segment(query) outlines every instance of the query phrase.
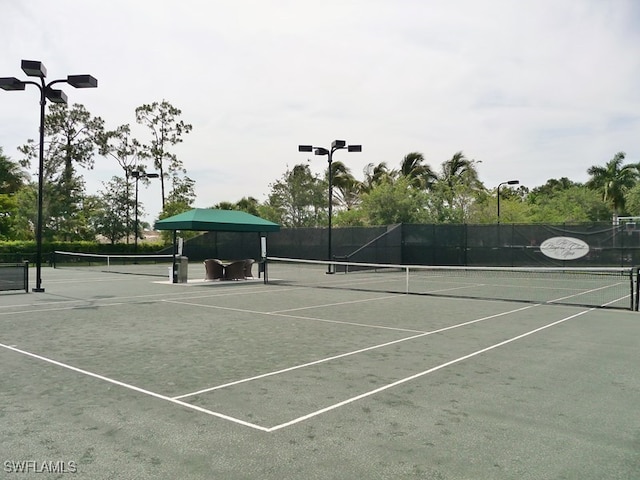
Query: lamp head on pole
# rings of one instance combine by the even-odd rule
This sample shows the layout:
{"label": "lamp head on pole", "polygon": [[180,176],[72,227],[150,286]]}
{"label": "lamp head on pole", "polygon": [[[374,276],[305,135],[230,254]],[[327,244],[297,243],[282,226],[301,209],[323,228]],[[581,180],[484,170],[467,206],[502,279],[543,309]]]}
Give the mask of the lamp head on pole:
{"label": "lamp head on pole", "polygon": [[4,77],[0,79],[0,89],[7,91],[25,90],[26,84],[18,79],[14,77]]}
{"label": "lamp head on pole", "polygon": [[90,75],[71,75],[67,76],[67,83],[76,88],[95,88],[99,85],[97,79]]}
{"label": "lamp head on pole", "polygon": [[21,62],[21,67],[24,73],[28,76],[34,77],[45,78],[47,73],[46,69],[42,62],[39,61],[23,60]]}
{"label": "lamp head on pole", "polygon": [[499,192],[501,186],[504,185],[516,185],[520,183],[519,180],[508,180],[510,181],[505,181],[500,183],[497,188]]}
{"label": "lamp head on pole", "polygon": [[147,173],[143,171],[137,170],[133,170],[130,174],[132,177],[138,179],[143,178],[158,178],[160,174],[154,173]]}
{"label": "lamp head on pole", "polygon": [[61,90],[59,90],[48,88],[45,91],[45,95],[47,99],[53,103],[67,104],[68,98],[66,94]]}

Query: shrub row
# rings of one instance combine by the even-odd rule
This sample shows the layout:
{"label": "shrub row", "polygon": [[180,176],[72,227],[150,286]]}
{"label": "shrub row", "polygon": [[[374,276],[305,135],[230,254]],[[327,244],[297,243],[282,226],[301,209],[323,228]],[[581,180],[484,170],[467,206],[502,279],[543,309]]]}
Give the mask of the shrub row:
{"label": "shrub row", "polygon": [[[43,262],[48,262],[53,251],[67,251],[87,253],[108,254],[134,254],[134,245],[122,243],[112,244],[107,244],[90,241],[54,242],[45,241],[42,245]],[[17,262],[24,261],[35,262],[37,247],[35,241],[0,241],[0,262]],[[137,249],[137,253],[142,254],[154,254],[167,247],[161,242],[143,242],[138,244]]]}

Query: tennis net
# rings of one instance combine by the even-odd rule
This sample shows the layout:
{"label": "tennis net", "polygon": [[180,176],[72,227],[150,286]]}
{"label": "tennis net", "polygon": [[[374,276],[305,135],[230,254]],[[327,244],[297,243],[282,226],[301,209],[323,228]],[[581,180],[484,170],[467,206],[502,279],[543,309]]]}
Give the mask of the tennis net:
{"label": "tennis net", "polygon": [[169,278],[170,272],[173,262],[173,255],[149,255],[145,254],[133,255],[92,254],[86,253],[58,251],[54,251],[52,259],[53,268],[66,268],[81,269],[85,271],[94,271],[137,275],[158,276]]}
{"label": "tennis net", "polygon": [[621,267],[532,267],[528,268],[512,267],[424,266],[305,260],[269,257],[267,261],[267,274],[264,280],[270,284],[342,289],[377,292],[440,296],[445,297],[499,300],[595,307],[617,308],[637,310],[637,304],[634,300],[637,284],[637,268]]}
{"label": "tennis net", "polygon": [[0,291],[21,290],[28,292],[29,276],[28,278],[29,267],[29,263],[25,261],[21,263],[6,263],[0,264]]}

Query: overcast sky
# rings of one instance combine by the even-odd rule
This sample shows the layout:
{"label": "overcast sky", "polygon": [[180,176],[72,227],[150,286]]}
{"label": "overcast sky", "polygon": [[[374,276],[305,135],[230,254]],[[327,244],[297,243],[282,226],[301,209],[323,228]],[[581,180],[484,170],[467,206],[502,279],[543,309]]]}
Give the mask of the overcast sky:
{"label": "overcast sky", "polygon": [[[627,162],[640,162],[640,0],[629,0],[155,0],[80,1],[76,0],[0,0],[0,75],[26,79],[20,68],[20,59],[41,60],[47,68],[49,80],[88,72],[99,80],[99,89],[76,90],[65,86],[70,103],[81,103],[111,129],[128,122],[139,140],[149,141],[148,131],[135,124],[135,107],[164,99],[183,111],[180,118],[194,127],[175,151],[196,183],[197,208],[250,195],[264,202],[271,184],[291,166],[311,160],[312,171],[319,173],[326,167],[326,158],[297,152],[298,143],[328,147],[335,138],[362,145],[362,153],[337,152],[333,159],[345,162],[360,180],[366,164],[384,162],[396,169],[405,154],[418,150],[435,170],[458,151],[479,162],[480,178],[488,188],[514,178],[531,188],[560,177],[586,182],[588,166],[603,165],[619,151],[627,152]],[[0,145],[14,161],[21,157],[15,148],[38,135],[39,108],[36,88],[22,92],[0,92]],[[89,192],[96,192],[111,176],[122,173],[115,160],[98,157],[95,170],[82,172]],[[160,211],[160,186],[156,183],[139,192],[152,221]]]}

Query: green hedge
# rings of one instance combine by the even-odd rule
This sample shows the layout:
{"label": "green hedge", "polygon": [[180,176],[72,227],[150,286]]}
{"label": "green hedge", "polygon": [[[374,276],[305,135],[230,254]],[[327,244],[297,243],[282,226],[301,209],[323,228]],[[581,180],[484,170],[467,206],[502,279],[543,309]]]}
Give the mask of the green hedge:
{"label": "green hedge", "polygon": [[[117,254],[134,254],[134,245],[122,243],[112,244],[107,244],[89,241],[74,241],[72,242],[43,242],[42,246],[43,262],[48,262],[51,253],[56,250],[61,251],[70,251],[75,252],[104,254],[108,253]],[[17,262],[24,261],[35,262],[36,252],[36,241],[0,241],[0,262]],[[137,253],[142,254],[154,254],[167,247],[163,242],[143,242],[138,244]]]}

